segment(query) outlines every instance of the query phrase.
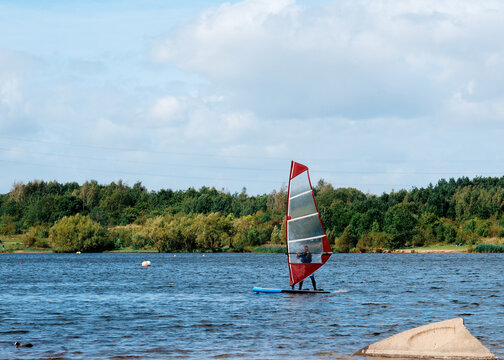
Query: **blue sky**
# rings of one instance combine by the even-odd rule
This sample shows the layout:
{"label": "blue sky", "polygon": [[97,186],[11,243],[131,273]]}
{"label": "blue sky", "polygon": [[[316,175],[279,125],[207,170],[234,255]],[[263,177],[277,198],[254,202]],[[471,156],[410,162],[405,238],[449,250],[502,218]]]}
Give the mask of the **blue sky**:
{"label": "blue sky", "polygon": [[504,132],[504,46],[500,34],[504,34],[504,4],[498,1],[363,1],[333,1],[253,0],[225,2],[213,1],[2,1],[0,7],[0,193],[9,192],[14,182],[28,182],[35,179],[82,182],[92,179],[105,184],[121,179],[131,185],[140,180],[149,190],[210,186],[234,193],[246,187],[249,194],[268,193],[286,183],[291,159],[308,164],[314,182],[322,178],[336,187],[353,187],[376,194],[404,188],[423,187],[444,177],[503,176],[504,159],[500,147]]}

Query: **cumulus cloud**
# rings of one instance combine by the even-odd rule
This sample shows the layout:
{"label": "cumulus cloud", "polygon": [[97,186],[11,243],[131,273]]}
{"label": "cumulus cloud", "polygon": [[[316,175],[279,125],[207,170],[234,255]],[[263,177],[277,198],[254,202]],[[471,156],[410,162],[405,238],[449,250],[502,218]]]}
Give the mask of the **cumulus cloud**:
{"label": "cumulus cloud", "polygon": [[457,92],[447,101],[447,105],[444,113],[445,117],[454,116],[455,121],[461,124],[473,123],[480,126],[486,124],[496,123],[500,124],[504,123],[504,97],[488,99],[478,101],[470,98],[469,96],[464,96],[463,92]]}
{"label": "cumulus cloud", "polygon": [[93,143],[101,145],[105,144],[109,146],[126,147],[129,145],[134,144],[137,139],[138,141],[138,134],[135,129],[127,124],[119,122],[115,122],[110,119],[102,117],[88,123],[88,130],[83,133],[85,138],[93,141]]}
{"label": "cumulus cloud", "polygon": [[236,4],[224,4],[216,10],[206,12],[154,46],[152,53],[155,60],[171,62],[187,72],[200,74],[231,94],[229,101],[237,106],[251,109],[257,115],[283,117],[340,116],[359,119],[380,116],[416,117],[438,113],[469,82],[473,83],[473,98],[487,98],[495,96],[500,90],[504,74],[500,71],[504,52],[504,43],[495,35],[504,31],[504,6],[501,2],[489,0],[475,3],[468,0],[421,1],[370,0],[339,1],[324,5],[301,6],[292,1],[247,0]]}
{"label": "cumulus cloud", "polygon": [[23,128],[24,131],[34,130],[37,126],[34,121],[27,119],[30,109],[30,104],[27,99],[26,92],[25,78],[31,75],[32,70],[40,66],[41,62],[36,58],[24,53],[13,51],[6,51],[0,51],[0,130],[4,133],[10,133],[19,132],[19,128]]}
{"label": "cumulus cloud", "polygon": [[183,129],[183,134],[185,139],[197,139],[212,143],[222,143],[228,141],[236,142],[250,134],[250,131],[257,131],[256,125],[257,120],[253,114],[249,111],[239,112],[221,112],[205,106],[202,106],[188,113],[187,118],[187,123]]}
{"label": "cumulus cloud", "polygon": [[150,114],[151,118],[158,121],[159,125],[163,125],[169,124],[175,122],[181,118],[184,107],[183,103],[176,97],[172,96],[166,96],[156,100],[155,103],[151,109]]}
{"label": "cumulus cloud", "polygon": [[151,107],[146,110],[142,111],[136,125],[142,131],[158,138],[170,138],[165,140],[172,144],[180,144],[196,140],[202,141],[206,143],[221,144],[228,141],[235,142],[242,141],[242,137],[247,137],[251,132],[255,133],[258,129],[257,124],[258,120],[250,110],[234,110],[222,105],[226,98],[221,95],[205,96],[195,92],[187,96],[164,96],[156,99]]}
{"label": "cumulus cloud", "polygon": [[12,78],[0,78],[0,110],[3,106],[8,114],[12,112],[22,103],[23,98],[20,87],[19,80],[11,77]]}
{"label": "cumulus cloud", "polygon": [[23,78],[33,69],[39,65],[40,61],[33,57],[23,53],[12,51],[5,51],[0,51],[0,113],[4,121],[8,120],[5,118],[14,116],[24,110]]}

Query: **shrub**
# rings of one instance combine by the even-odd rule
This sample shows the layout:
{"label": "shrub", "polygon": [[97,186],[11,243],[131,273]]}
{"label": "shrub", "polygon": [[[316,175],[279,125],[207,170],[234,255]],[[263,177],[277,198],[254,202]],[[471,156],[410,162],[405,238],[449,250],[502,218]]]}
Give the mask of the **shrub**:
{"label": "shrub", "polygon": [[78,251],[87,252],[96,252],[105,250],[110,247],[107,238],[107,231],[100,225],[89,217],[78,214],[73,216],[65,217],[56,223],[50,230],[50,236],[52,248],[57,252],[74,252]]}
{"label": "shrub", "polygon": [[337,247],[340,252],[346,253],[350,251],[356,244],[357,240],[356,242],[355,236],[352,233],[349,226],[347,226],[344,231],[342,235],[337,239],[336,238],[335,246]]}
{"label": "shrub", "polygon": [[368,234],[363,234],[356,244],[356,251],[360,253],[365,253],[369,250],[370,244]]}
{"label": "shrub", "polygon": [[504,245],[500,245],[490,244],[482,243],[484,244],[478,244],[473,250],[473,252],[486,253],[504,253]]}
{"label": "shrub", "polygon": [[489,221],[486,222],[484,222],[481,226],[480,225],[476,231],[476,234],[482,237],[488,237],[490,234],[490,225],[491,225]]}
{"label": "shrub", "polygon": [[24,243],[26,247],[33,247],[35,243],[37,240],[37,238],[33,236],[27,235],[23,240]]}
{"label": "shrub", "polygon": [[382,249],[387,247],[387,244],[389,244],[391,240],[391,235],[388,234],[384,232],[373,232],[369,233],[369,238],[371,242],[371,246],[375,249]]}
{"label": "shrub", "polygon": [[125,248],[133,245],[133,238],[134,234],[138,231],[137,227],[130,226],[126,227],[118,227],[113,229],[109,231],[109,241],[114,244],[114,249]]}
{"label": "shrub", "polygon": [[42,249],[46,249],[50,248],[50,246],[48,242],[44,240],[40,239],[37,239],[34,244],[34,247],[37,248]]}

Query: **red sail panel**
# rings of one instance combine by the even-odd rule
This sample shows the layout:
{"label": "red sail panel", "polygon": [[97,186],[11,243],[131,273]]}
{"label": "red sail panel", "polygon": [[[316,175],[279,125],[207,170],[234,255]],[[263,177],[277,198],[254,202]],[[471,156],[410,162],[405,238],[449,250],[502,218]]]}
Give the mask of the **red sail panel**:
{"label": "red sail panel", "polygon": [[332,253],[325,231],[322,224],[316,204],[309,175],[308,167],[302,164],[292,161],[289,182],[287,202],[286,227],[288,260],[291,286],[303,280],[313,273],[327,261]]}

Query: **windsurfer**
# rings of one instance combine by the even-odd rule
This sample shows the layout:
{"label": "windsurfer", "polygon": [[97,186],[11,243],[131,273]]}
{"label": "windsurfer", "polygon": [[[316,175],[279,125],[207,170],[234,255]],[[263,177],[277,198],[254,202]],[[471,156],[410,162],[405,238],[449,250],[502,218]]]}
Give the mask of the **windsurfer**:
{"label": "windsurfer", "polygon": [[[312,261],[312,255],[307,245],[304,245],[303,248],[302,252],[297,252],[296,254],[296,258],[301,260],[299,261],[302,263],[311,263]],[[310,277],[312,284],[314,290],[317,290],[316,285],[314,274],[311,274]],[[299,290],[301,290],[303,284],[303,280],[299,282]]]}

